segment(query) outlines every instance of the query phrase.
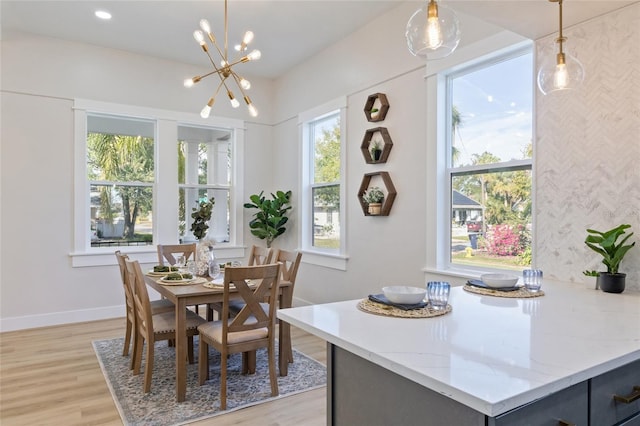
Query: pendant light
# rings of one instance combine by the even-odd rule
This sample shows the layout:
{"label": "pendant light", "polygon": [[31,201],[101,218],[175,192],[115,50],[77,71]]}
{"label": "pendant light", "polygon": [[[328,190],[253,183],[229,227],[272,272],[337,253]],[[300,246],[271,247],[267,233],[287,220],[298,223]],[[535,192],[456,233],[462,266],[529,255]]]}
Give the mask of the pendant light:
{"label": "pendant light", "polygon": [[537,77],[538,87],[544,95],[555,91],[573,89],[580,85],[583,82],[585,73],[582,64],[574,57],[563,50],[563,43],[567,40],[563,35],[563,31],[562,20],[563,16],[562,11],[563,0],[548,0],[559,4],[559,34],[555,41],[558,45],[558,52],[555,58],[550,56],[546,57],[542,62]]}
{"label": "pendant light", "polygon": [[459,43],[461,34],[457,16],[453,10],[446,6],[438,3],[434,0],[429,0],[425,5],[416,11],[408,21],[405,34],[409,50],[413,55],[429,59],[439,59],[450,55],[457,47]]}

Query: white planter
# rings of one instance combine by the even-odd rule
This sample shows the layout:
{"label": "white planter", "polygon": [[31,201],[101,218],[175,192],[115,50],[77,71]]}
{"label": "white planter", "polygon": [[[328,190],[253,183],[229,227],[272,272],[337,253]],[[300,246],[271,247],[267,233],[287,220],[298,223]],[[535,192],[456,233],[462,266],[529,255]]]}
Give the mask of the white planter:
{"label": "white planter", "polygon": [[598,277],[590,276],[584,276],[584,280],[585,286],[586,289],[597,290],[599,289],[598,281]]}

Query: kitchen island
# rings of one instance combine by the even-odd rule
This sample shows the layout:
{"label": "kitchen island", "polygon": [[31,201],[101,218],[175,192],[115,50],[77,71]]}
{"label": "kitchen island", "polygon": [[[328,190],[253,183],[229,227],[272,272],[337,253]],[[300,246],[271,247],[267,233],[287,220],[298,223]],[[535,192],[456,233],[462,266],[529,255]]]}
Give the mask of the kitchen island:
{"label": "kitchen island", "polygon": [[328,341],[327,424],[332,425],[501,425],[547,425],[570,424],[600,426],[617,424],[640,425],[640,387],[640,356],[640,293],[610,294],[588,289],[581,285],[544,280],[542,297],[519,299],[501,298],[470,293],[460,287],[452,288],[449,302],[453,309],[448,315],[419,319],[381,316],[359,311],[356,300],[278,310],[278,318]]}

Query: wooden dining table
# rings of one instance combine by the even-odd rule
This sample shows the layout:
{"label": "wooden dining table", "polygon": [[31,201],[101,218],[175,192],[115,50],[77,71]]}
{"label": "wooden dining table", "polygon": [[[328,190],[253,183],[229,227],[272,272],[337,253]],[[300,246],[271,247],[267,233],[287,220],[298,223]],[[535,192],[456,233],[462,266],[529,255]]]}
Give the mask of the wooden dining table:
{"label": "wooden dining table", "polygon": [[[175,307],[176,353],[176,396],[178,403],[186,400],[187,367],[185,361],[187,357],[186,311],[187,306],[222,302],[224,291],[222,286],[214,288],[205,287],[202,283],[177,285],[165,285],[158,281],[162,277],[145,275],[146,284],[174,303]],[[289,324],[281,321],[279,327],[279,343],[278,347],[279,371],[281,376],[286,376],[288,372],[288,363],[293,361],[288,358],[285,349],[290,346],[290,331]],[[292,297],[291,293],[292,287],[290,282],[283,281],[280,286],[279,293],[279,308],[289,308]],[[234,298],[235,289],[230,289],[230,299],[242,299],[239,295]]]}

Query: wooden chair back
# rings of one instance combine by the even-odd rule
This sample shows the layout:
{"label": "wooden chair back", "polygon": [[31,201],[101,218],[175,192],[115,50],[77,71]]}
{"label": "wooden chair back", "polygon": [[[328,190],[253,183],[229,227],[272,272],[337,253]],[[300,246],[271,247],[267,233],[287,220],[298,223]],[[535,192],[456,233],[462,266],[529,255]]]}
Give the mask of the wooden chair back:
{"label": "wooden chair back", "polygon": [[279,262],[282,264],[280,269],[281,273],[281,281],[287,281],[291,283],[292,287],[294,286],[297,275],[298,269],[300,265],[302,254],[301,252],[295,251],[278,250],[278,251],[275,257],[275,262]]}
{"label": "wooden chair back", "polygon": [[265,265],[271,263],[274,253],[272,248],[266,248],[254,245],[253,245],[250,253],[248,262],[247,266],[261,265]]}
{"label": "wooden chair back", "polygon": [[141,269],[138,261],[125,260],[128,277],[128,281],[132,288],[132,296],[134,304],[134,311],[136,316],[137,330],[142,337],[149,342],[153,342],[153,325],[152,314],[149,297],[143,273]]}
{"label": "wooden chair back", "polygon": [[[279,286],[280,264],[268,264],[243,267],[231,267],[225,271],[224,288],[223,318],[229,318],[228,310],[231,285],[235,286],[237,292],[242,298],[244,305],[238,314],[230,321],[223,321],[222,343],[227,346],[229,333],[241,332],[267,328],[268,334],[265,339],[273,338],[273,328],[275,324],[277,303],[269,303],[267,311],[263,308],[263,300],[270,300],[277,301]],[[249,284],[253,283],[253,289]]]}
{"label": "wooden chair back", "polygon": [[175,265],[180,256],[185,256],[185,261],[192,260],[196,260],[197,243],[188,243],[186,244],[165,245],[161,244],[157,244],[158,260],[158,264],[163,266],[165,261],[170,265]]}
{"label": "wooden chair back", "polygon": [[[125,338],[123,348],[123,356],[128,356],[130,345],[134,331],[135,323],[135,317],[133,297],[126,268],[126,262],[129,258],[128,255],[124,254],[119,250],[114,252],[117,259],[125,297],[126,319],[126,325]],[[131,368],[133,368],[133,355],[132,357]]]}

